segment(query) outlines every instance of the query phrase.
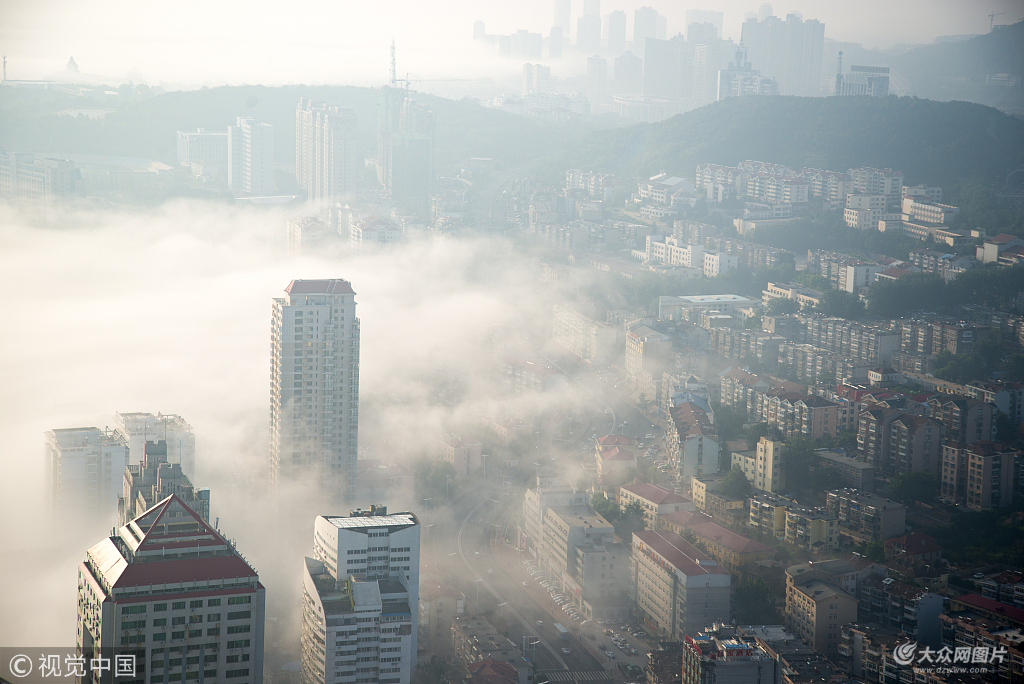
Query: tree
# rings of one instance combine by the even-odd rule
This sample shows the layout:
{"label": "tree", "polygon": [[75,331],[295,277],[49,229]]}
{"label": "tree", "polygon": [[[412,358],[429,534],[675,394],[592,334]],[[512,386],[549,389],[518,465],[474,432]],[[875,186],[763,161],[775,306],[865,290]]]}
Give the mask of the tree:
{"label": "tree", "polygon": [[751,488],[751,484],[739,467],[734,466],[722,479],[720,483],[721,492],[727,496],[734,499],[744,499],[750,494]]}
{"label": "tree", "polygon": [[800,306],[796,300],[780,297],[771,300],[766,307],[765,310],[768,315],[775,316],[796,313],[800,310]]}
{"label": "tree", "polygon": [[856,295],[840,290],[829,289],[823,293],[815,310],[828,316],[836,316],[851,320],[863,317],[866,313],[864,304]]}
{"label": "tree", "polygon": [[860,549],[861,554],[869,560],[880,563],[886,561],[884,545],[879,541],[873,541],[862,545]]}
{"label": "tree", "polygon": [[603,492],[593,494],[591,504],[595,511],[597,513],[610,522],[614,523],[621,516],[621,511],[619,505],[612,501],[608,500]]}
{"label": "tree", "polygon": [[766,437],[771,440],[782,440],[782,435],[776,426],[771,426],[766,422],[760,422],[747,429],[745,438],[749,449],[755,449],[761,437]]}
{"label": "tree", "polygon": [[929,503],[937,497],[937,486],[934,478],[927,473],[919,471],[896,475],[889,484],[889,498],[908,505],[916,502]]}
{"label": "tree", "polygon": [[449,665],[435,656],[431,657],[429,662],[415,667],[411,680],[413,684],[448,684],[451,674]]}
{"label": "tree", "polygon": [[616,534],[623,540],[632,540],[632,533],[644,530],[646,526],[645,511],[642,505],[639,501],[634,500],[621,509],[621,514],[618,519],[614,524]]}
{"label": "tree", "polygon": [[767,584],[761,578],[738,583],[732,590],[733,612],[737,623],[744,625],[756,625],[777,624],[780,620],[776,610],[774,598]]}

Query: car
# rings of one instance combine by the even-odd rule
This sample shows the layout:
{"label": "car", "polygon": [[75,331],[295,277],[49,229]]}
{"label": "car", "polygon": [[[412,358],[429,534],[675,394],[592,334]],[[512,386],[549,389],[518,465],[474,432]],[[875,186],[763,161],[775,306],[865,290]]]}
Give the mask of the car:
{"label": "car", "polygon": [[568,655],[570,654],[570,650],[567,648],[562,648],[561,650],[564,655]]}
{"label": "car", "polygon": [[652,433],[647,433],[645,438],[649,440],[654,439],[654,434]]}
{"label": "car", "polygon": [[613,652],[609,652],[607,656],[611,659],[616,659],[617,657],[615,653]]}
{"label": "car", "polygon": [[542,620],[537,620],[536,623],[536,625],[542,627],[544,624]]}
{"label": "car", "polygon": [[525,587],[529,585],[529,582],[527,581],[522,581],[522,586],[524,586]]}
{"label": "car", "polygon": [[633,656],[638,656],[639,654],[637,650],[638,649],[632,648],[630,650],[630,654]]}
{"label": "car", "polygon": [[980,573],[975,573],[973,576],[974,579],[982,579],[985,577],[984,573],[978,572]]}
{"label": "car", "polygon": [[605,644],[601,643],[603,644],[598,644],[597,647],[599,650],[603,652],[607,650]]}

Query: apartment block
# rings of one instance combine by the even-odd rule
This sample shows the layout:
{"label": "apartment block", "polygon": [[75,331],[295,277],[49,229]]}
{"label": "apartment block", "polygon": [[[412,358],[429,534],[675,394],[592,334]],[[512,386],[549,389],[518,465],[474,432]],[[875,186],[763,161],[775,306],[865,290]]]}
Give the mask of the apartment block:
{"label": "apartment block", "polygon": [[531,664],[511,641],[497,630],[482,616],[461,615],[453,618],[451,632],[453,659],[472,673],[476,664],[486,662],[498,663],[510,666],[515,672],[514,684],[531,684],[536,680]]}
{"label": "apartment block", "polygon": [[[263,681],[265,590],[257,574],[230,543],[173,493],[120,528],[115,533],[89,549],[86,560],[78,566],[78,613],[76,646],[80,656],[99,657],[99,648],[134,656],[137,674],[149,681],[180,681],[199,680],[212,683],[259,684]],[[80,681],[98,684],[114,681],[110,673],[94,667]]]}
{"label": "apartment block", "polygon": [[353,110],[300,97],[296,112],[296,178],[299,189],[305,191],[309,202],[320,202],[348,199],[354,191],[362,159],[359,148],[358,131],[358,120]]}
{"label": "apartment block", "polygon": [[753,452],[735,452],[732,456],[732,466],[740,468],[756,490],[769,493],[778,493],[785,489],[786,483],[784,461],[784,452],[785,448],[783,442],[770,440],[762,436]]}
{"label": "apartment block", "polygon": [[940,476],[940,496],[952,503],[966,506],[970,510],[988,510],[1012,505],[1016,463],[1022,452],[1003,444],[985,440],[970,445],[947,442],[942,446],[942,460]]}
{"label": "apartment block", "polygon": [[819,572],[803,564],[787,568],[785,613],[788,627],[794,634],[819,652],[831,657],[838,656],[842,626],[856,621],[858,604],[855,596],[840,586],[829,581]]}
{"label": "apartment block", "polygon": [[62,515],[114,521],[116,517],[118,496],[121,491],[122,477],[129,462],[129,450],[127,441],[121,433],[115,430],[88,427],[57,429],[45,432],[44,470],[50,503],[54,511]]}
{"label": "apartment block", "polygon": [[834,469],[851,488],[870,492],[874,487],[875,468],[870,464],[843,453],[824,450],[819,450],[817,453],[820,459],[819,463],[823,466]]}
{"label": "apartment block", "polygon": [[950,649],[987,647],[998,651],[1007,650],[1003,658],[994,658],[990,666],[994,668],[996,681],[1005,682],[1021,681],[1024,675],[1024,632],[1019,625],[1009,624],[996,618],[979,614],[968,610],[945,613],[939,616],[942,645]]}
{"label": "apartment block", "polygon": [[270,471],[274,485],[293,479],[304,479],[317,483],[329,497],[336,491],[349,500],[355,498],[358,436],[360,322],[356,315],[355,291],[347,280],[293,280],[285,290],[286,297],[274,299],[271,332],[271,380]]}
{"label": "apartment block", "polygon": [[670,408],[671,424],[666,431],[666,454],[674,471],[678,482],[687,482],[692,477],[719,473],[719,458],[720,446],[718,434],[707,413],[697,402],[687,401]]}
{"label": "apartment block", "polygon": [[896,502],[870,493],[847,488],[827,492],[826,511],[838,519],[841,533],[850,537],[857,542],[883,541],[892,537],[903,535],[906,531],[906,507]]}
{"label": "apartment block", "polygon": [[942,429],[942,439],[947,442],[971,444],[992,439],[994,435],[994,406],[979,400],[965,397],[954,397],[936,396],[928,400],[927,411],[929,418],[940,424]]}
{"label": "apartment block", "polygon": [[336,684],[356,684],[359,680],[370,678],[382,684],[409,684],[416,662],[418,629],[420,525],[415,515],[407,512],[389,514],[385,506],[372,506],[369,510],[353,510],[349,516],[317,516],[314,525],[314,556],[304,558],[303,574],[302,647],[301,670],[303,682],[330,682]]}
{"label": "apartment block", "polygon": [[936,421],[930,419],[901,412],[899,416],[894,418],[889,424],[888,456],[883,465],[885,472],[891,475],[903,474],[913,472],[924,472],[937,478],[941,461],[941,443],[940,428]]}
{"label": "apartment block", "polygon": [[750,571],[760,562],[773,560],[775,553],[772,548],[735,532],[714,522],[707,514],[682,511],[664,514],[660,518],[660,529],[680,535],[692,535],[718,564],[741,580],[748,578]]}
{"label": "apartment block", "polygon": [[589,497],[586,491],[553,483],[551,486],[537,486],[526,490],[524,497],[523,510],[523,530],[526,537],[525,541],[529,552],[536,558],[539,554],[543,539],[544,524],[544,516],[548,508],[568,506],[586,506],[589,502]]}
{"label": "apartment block", "polygon": [[226,171],[228,155],[228,134],[225,130],[216,131],[199,128],[194,131],[177,131],[177,159],[179,165],[189,167],[195,162],[224,167]]}
{"label": "apartment block", "polygon": [[921,644],[938,648],[941,640],[940,622],[939,617],[943,611],[943,597],[924,588],[878,575],[873,575],[858,582],[857,591],[860,621],[868,621],[899,630]]}
{"label": "apartment block", "polygon": [[477,473],[482,466],[482,444],[471,439],[464,439],[456,435],[448,434],[438,442],[438,460],[452,465],[457,475],[466,476]]}
{"label": "apartment block", "polygon": [[452,647],[451,631],[453,618],[463,614],[465,607],[465,597],[462,591],[431,578],[425,578],[421,582],[419,594],[419,611],[418,646],[430,653],[443,656],[451,653]]}
{"label": "apartment block", "polygon": [[72,161],[52,158],[36,159],[32,153],[6,153],[0,150],[0,201],[15,208],[27,216],[47,222],[59,211],[71,208],[76,192],[77,183],[81,180],[81,172]]}
{"label": "apartment block", "polygon": [[785,540],[789,543],[816,554],[829,554],[838,549],[840,540],[838,520],[835,516],[820,508],[792,507],[786,511],[786,519]]}
{"label": "apartment block", "polygon": [[251,196],[269,195],[275,191],[274,167],[274,130],[272,125],[256,121],[246,117],[237,117],[236,125],[228,127],[228,184],[233,193]]}
{"label": "apartment block", "polygon": [[719,621],[729,622],[731,577],[728,571],[674,532],[649,530],[633,533],[630,588],[636,611],[648,629],[658,635],[672,639],[681,639],[684,635],[698,632],[706,625]]}
{"label": "apartment block", "polygon": [[786,523],[786,512],[790,506],[796,506],[796,502],[788,498],[765,493],[758,493],[749,498],[749,515],[748,524],[750,528],[763,534],[773,536],[779,539],[785,539]]}

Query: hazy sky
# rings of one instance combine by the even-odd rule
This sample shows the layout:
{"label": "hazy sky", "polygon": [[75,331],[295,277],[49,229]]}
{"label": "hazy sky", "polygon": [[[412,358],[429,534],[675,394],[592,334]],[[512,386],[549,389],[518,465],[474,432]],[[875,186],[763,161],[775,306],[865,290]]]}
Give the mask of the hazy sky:
{"label": "hazy sky", "polygon": [[[514,73],[520,66],[508,59],[497,66],[482,57],[470,39],[474,20],[484,20],[488,33],[509,33],[521,28],[547,33],[552,21],[552,0],[446,0],[442,2],[395,0],[385,3],[357,3],[350,0],[271,2],[264,0],[204,2],[184,0],[171,4],[130,2],[123,0],[68,2],[64,0],[0,0],[0,50],[7,55],[9,78],[43,78],[60,72],[72,55],[85,73],[105,75],[116,81],[127,80],[129,73],[150,83],[171,86],[228,83],[345,83],[375,85],[386,81],[391,37],[398,42],[400,72],[427,77],[473,77],[492,74],[496,68]],[[884,48],[899,43],[929,43],[940,35],[987,32],[990,13],[1005,12],[995,22],[1011,23],[1024,18],[1024,0],[862,0],[854,4],[825,0],[790,0],[772,5],[777,16],[793,11],[826,23],[826,37]],[[752,0],[691,1],[687,0],[602,0],[602,14],[619,8],[626,11],[631,36],[633,9],[650,4],[668,17],[670,35],[682,31],[686,9],[716,9],[725,12],[725,36],[737,39],[743,15],[761,4]],[[583,0],[573,0],[573,22],[582,9]]]}

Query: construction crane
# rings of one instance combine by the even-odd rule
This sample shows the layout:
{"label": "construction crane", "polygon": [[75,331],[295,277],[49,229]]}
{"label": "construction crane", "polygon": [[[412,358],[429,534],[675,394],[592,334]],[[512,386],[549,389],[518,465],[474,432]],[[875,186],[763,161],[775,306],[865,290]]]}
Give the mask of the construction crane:
{"label": "construction crane", "polygon": [[1005,14],[1007,13],[1003,12],[1001,13],[993,13],[989,15],[988,15],[990,19],[990,33],[991,33],[994,27],[994,18],[998,16],[1000,16]]}

